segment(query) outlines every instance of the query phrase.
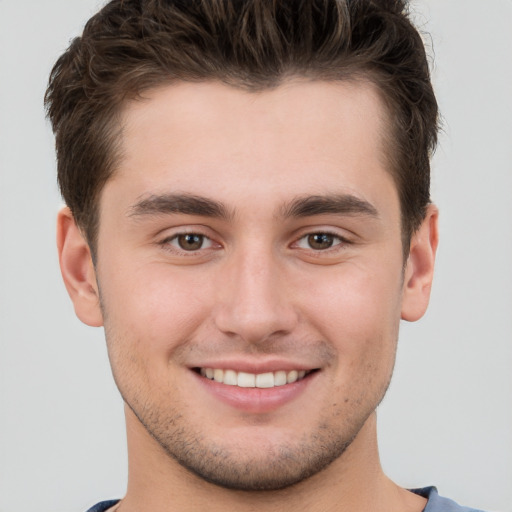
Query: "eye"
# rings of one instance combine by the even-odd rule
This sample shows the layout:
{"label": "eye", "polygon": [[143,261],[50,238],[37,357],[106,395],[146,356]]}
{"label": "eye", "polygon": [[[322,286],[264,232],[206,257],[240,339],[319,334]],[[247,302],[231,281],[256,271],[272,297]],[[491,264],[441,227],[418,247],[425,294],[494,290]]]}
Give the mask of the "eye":
{"label": "eye", "polygon": [[329,249],[334,246],[342,244],[345,241],[340,237],[330,233],[312,233],[304,236],[297,241],[297,246],[303,249],[312,249],[316,251],[320,251]]}
{"label": "eye", "polygon": [[212,242],[209,238],[204,235],[199,234],[195,233],[183,233],[174,236],[166,241],[166,243],[181,250],[186,251],[195,251],[212,247]]}

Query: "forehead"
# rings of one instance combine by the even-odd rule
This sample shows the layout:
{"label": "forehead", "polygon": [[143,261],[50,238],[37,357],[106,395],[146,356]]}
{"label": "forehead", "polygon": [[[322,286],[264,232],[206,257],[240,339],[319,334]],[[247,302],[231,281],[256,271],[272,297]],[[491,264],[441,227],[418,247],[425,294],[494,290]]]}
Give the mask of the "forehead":
{"label": "forehead", "polygon": [[396,195],[395,187],[387,171],[383,142],[387,115],[377,92],[371,84],[359,82],[331,82],[291,80],[273,89],[251,92],[212,82],[194,84],[180,83],[149,91],[139,100],[127,103],[122,115],[122,159],[116,173],[105,188],[122,184],[127,194],[135,198],[145,194],[158,194],[178,191],[204,196],[212,193],[217,200],[229,202],[236,197],[250,199],[258,195],[264,200],[286,201],[289,196],[349,192],[366,200],[383,193],[382,182],[390,195]]}

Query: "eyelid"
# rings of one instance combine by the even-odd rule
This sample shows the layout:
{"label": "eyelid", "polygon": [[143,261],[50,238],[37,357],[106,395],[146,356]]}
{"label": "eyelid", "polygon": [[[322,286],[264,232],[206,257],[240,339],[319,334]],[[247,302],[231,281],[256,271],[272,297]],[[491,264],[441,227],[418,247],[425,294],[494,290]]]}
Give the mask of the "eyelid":
{"label": "eyelid", "polygon": [[[304,234],[295,241],[293,245],[294,245],[302,249],[317,252],[327,252],[331,250],[336,250],[339,246],[344,245],[350,243],[346,238],[337,233],[327,230],[316,230]],[[307,245],[307,239],[313,235],[327,235],[338,241],[337,243],[333,241],[333,245],[327,248],[323,249],[315,249],[311,247],[303,246],[300,245],[300,242],[304,240]]]}
{"label": "eyelid", "polygon": [[[216,241],[214,237],[209,234],[206,234],[207,231],[211,231],[201,226],[194,225],[196,226],[182,226],[172,229],[172,232],[155,242],[165,250],[179,256],[196,256],[211,250],[214,250],[223,247],[220,243]],[[196,235],[202,237],[204,241],[208,241],[208,247],[202,247],[196,250],[187,250],[180,248],[177,242],[179,236]],[[170,242],[176,242],[175,244]]]}
{"label": "eyelid", "polygon": [[296,231],[292,245],[296,245],[300,241],[312,235],[320,235],[318,234],[328,235],[338,239],[341,243],[348,244],[354,243],[354,238],[356,235],[346,229],[339,228],[326,225],[312,225],[310,226],[306,226]]}
{"label": "eyelid", "polygon": [[[174,246],[178,250],[191,253],[200,251],[201,250],[207,249],[213,246],[213,242],[211,238],[205,235],[198,233],[179,233],[175,235],[166,239],[165,243]],[[188,251],[180,247],[178,241],[179,237],[186,235],[195,235],[201,237],[203,241],[203,245],[199,249],[195,250],[190,250]],[[173,245],[173,241],[177,243],[177,245]],[[204,242],[208,242],[206,247]]]}

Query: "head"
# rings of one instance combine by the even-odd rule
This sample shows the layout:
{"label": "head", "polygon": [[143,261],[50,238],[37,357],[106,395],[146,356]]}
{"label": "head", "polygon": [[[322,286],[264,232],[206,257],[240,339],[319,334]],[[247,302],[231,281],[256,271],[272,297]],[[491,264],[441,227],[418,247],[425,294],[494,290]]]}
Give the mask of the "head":
{"label": "head", "polygon": [[64,198],[78,224],[87,238],[94,255],[99,218],[98,201],[103,187],[115,172],[121,153],[120,144],[121,135],[120,114],[127,101],[141,97],[145,91],[171,83],[216,81],[248,91],[271,89],[293,77],[325,81],[368,82],[374,84],[387,110],[385,149],[388,169],[395,182],[400,200],[404,257],[408,253],[410,237],[420,224],[430,201],[430,156],[435,147],[437,135],[437,105],[430,81],[428,65],[422,40],[408,18],[406,2],[397,0],[355,2],[348,0],[311,0],[304,2],[253,0],[244,2],[220,0],[187,2],[155,0],[115,0],[110,2],[88,22],[81,37],[75,39],[53,68],[45,100],[56,137],[59,183]]}
{"label": "head", "polygon": [[296,484],[337,463],[351,447],[353,459],[364,460],[374,445],[374,412],[391,379],[400,317],[413,321],[422,315],[428,301],[437,236],[434,211],[429,204],[429,154],[435,141],[436,109],[421,40],[405,15],[402,2],[330,2],[224,1],[111,2],[87,24],[82,38],[75,41],[54,68],[47,99],[57,138],[60,183],[71,213],[60,216],[59,239],[62,272],[80,318],[89,325],[104,325],[114,377],[126,403],[132,451],[165,455],[202,479],[231,489],[274,490]]}

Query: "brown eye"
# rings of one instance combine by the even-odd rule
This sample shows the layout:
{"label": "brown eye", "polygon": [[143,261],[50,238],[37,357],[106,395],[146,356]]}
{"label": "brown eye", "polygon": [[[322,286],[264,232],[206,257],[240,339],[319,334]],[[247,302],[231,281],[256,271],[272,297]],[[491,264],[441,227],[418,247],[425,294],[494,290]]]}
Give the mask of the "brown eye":
{"label": "brown eye", "polygon": [[176,240],[180,248],[186,251],[193,251],[201,249],[203,245],[205,237],[203,235],[193,234],[181,234],[176,237]]}
{"label": "brown eye", "polygon": [[314,233],[316,234],[311,234],[307,236],[307,242],[310,248],[317,250],[323,250],[328,249],[333,246],[334,242],[337,237],[333,235],[326,233]]}

